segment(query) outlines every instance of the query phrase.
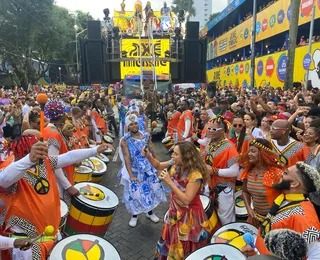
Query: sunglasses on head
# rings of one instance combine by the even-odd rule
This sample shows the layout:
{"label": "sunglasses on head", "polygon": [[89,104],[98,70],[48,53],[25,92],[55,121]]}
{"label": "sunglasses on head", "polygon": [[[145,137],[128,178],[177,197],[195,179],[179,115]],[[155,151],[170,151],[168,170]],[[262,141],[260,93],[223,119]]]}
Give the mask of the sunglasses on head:
{"label": "sunglasses on head", "polygon": [[208,131],[212,131],[217,132],[215,131],[223,130],[223,128],[216,128],[208,127]]}
{"label": "sunglasses on head", "polygon": [[242,124],[233,124],[234,129],[235,128],[239,127],[240,128],[244,127],[243,126]]}

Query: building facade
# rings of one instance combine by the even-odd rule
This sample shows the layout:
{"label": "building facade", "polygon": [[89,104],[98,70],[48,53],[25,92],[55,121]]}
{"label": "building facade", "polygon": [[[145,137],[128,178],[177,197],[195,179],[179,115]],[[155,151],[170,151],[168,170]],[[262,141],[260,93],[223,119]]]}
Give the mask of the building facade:
{"label": "building facade", "polygon": [[212,4],[213,0],[197,0],[193,2],[195,2],[196,16],[192,16],[190,19],[190,21],[199,21],[200,23],[200,29],[204,27],[209,21],[209,18],[212,13]]}

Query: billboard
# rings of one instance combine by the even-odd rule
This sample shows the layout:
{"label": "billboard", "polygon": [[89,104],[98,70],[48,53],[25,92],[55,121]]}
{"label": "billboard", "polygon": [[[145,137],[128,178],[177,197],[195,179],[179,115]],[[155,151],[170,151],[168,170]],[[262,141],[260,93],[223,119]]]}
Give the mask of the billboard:
{"label": "billboard", "polygon": [[[258,87],[262,87],[268,83],[273,87],[283,87],[285,79],[286,73],[287,51],[284,51],[257,58],[255,62],[255,85]],[[208,82],[217,81],[218,86],[228,86],[247,87],[250,83],[251,62],[248,60],[225,66],[207,71]],[[296,48],[294,71],[294,82],[299,82],[304,81],[307,69],[309,69],[309,79],[314,87],[320,87],[320,76],[318,73],[318,68],[320,60],[320,43],[314,43],[312,47],[311,55],[308,54],[308,46],[305,46]]]}
{"label": "billboard", "polygon": [[[256,42],[266,39],[283,32],[289,30],[291,14],[291,0],[283,0],[276,2],[261,12],[257,14],[256,35]],[[251,37],[253,18],[250,18],[226,33],[216,39],[208,45],[208,60],[212,59],[246,46],[251,45]],[[316,4],[315,20],[320,17],[320,0],[301,0],[300,11],[299,26],[311,21],[312,9],[313,5]]]}
{"label": "billboard", "polygon": [[[123,58],[134,58],[137,60],[131,60],[120,62],[121,77],[123,80],[127,74],[133,74],[140,75],[140,43],[139,39],[122,39],[121,49]],[[166,52],[170,50],[170,39],[153,39],[155,57],[160,58],[166,58]],[[165,74],[170,74],[170,62],[162,60],[160,61],[156,61],[156,75]],[[141,39],[141,52],[143,58],[151,58],[151,53],[149,43],[149,39]],[[143,61],[143,70],[152,70],[152,64],[151,59],[147,61]]]}

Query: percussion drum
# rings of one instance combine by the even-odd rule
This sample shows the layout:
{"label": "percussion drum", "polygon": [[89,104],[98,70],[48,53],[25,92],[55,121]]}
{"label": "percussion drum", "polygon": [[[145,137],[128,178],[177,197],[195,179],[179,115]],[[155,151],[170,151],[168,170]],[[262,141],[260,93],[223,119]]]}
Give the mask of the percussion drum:
{"label": "percussion drum", "polygon": [[110,161],[108,157],[103,154],[98,155],[96,157],[102,161],[107,165],[108,165]]}
{"label": "percussion drum", "polygon": [[240,250],[240,249],[246,245],[242,237],[245,233],[250,233],[255,239],[258,233],[258,229],[252,225],[247,223],[235,222],[226,225],[218,229],[214,234],[211,240],[211,244],[218,243],[223,243],[228,244],[234,246]]}
{"label": "percussion drum", "polygon": [[242,189],[243,182],[238,180],[236,180],[236,191],[238,191]]}
{"label": "percussion drum", "polygon": [[92,157],[88,159],[93,163],[93,167],[94,166],[92,175],[91,182],[98,183],[102,182],[103,176],[107,171],[107,167],[104,162],[96,157]]}
{"label": "percussion drum", "polygon": [[200,198],[204,209],[208,219],[209,225],[209,229],[211,233],[211,234],[217,230],[220,226],[219,225],[219,219],[215,210],[213,203],[212,204],[210,198],[204,195],[200,195]]}
{"label": "percussion drum", "polygon": [[86,159],[82,161],[81,164],[88,167],[92,169],[94,169],[94,164],[88,159]]}
{"label": "percussion drum", "polygon": [[82,165],[76,168],[75,167],[74,178],[74,182],[77,183],[82,182],[86,182],[91,181],[92,175],[92,168],[91,168],[87,166]]}
{"label": "percussion drum", "polygon": [[108,136],[112,138],[113,139],[115,139],[116,136],[114,136],[116,135],[111,132],[108,132],[107,135]]}
{"label": "percussion drum", "polygon": [[241,251],[234,247],[226,244],[214,244],[212,245],[208,245],[196,250],[184,259],[187,260],[245,260],[246,258],[241,252]]}
{"label": "percussion drum", "polygon": [[236,217],[237,221],[242,222],[246,221],[248,218],[248,213],[246,208],[245,205],[243,198],[242,190],[240,190],[235,193],[235,207]]}
{"label": "percussion drum", "polygon": [[113,144],[113,140],[110,136],[106,135],[104,136],[103,137],[104,142],[109,144]]}
{"label": "percussion drum", "polygon": [[108,148],[108,149],[103,152],[103,154],[109,158],[110,160],[113,152],[113,150]]}
{"label": "percussion drum", "polygon": [[[103,237],[107,231],[110,224],[112,220],[119,203],[118,196],[110,190],[98,184],[92,183],[83,183],[85,182],[74,185],[79,190],[81,194],[88,194],[86,195],[81,195],[77,197],[76,196],[72,197],[69,216],[66,223],[65,232],[66,234],[71,235],[77,233],[89,233],[97,235]],[[99,197],[96,196],[97,193]]]}
{"label": "percussion drum", "polygon": [[174,144],[173,139],[169,136],[165,138],[162,140],[163,145],[169,150],[172,146]]}
{"label": "percussion drum", "polygon": [[109,259],[116,260],[121,260],[119,253],[113,245],[103,238],[88,234],[77,234],[65,238],[55,245],[49,256],[49,260],[85,260],[105,260]]}
{"label": "percussion drum", "polygon": [[68,214],[69,214],[69,210],[67,205],[64,201],[60,199],[60,207],[61,215],[61,219],[59,227],[60,232],[61,231],[63,231],[63,229],[66,223]]}

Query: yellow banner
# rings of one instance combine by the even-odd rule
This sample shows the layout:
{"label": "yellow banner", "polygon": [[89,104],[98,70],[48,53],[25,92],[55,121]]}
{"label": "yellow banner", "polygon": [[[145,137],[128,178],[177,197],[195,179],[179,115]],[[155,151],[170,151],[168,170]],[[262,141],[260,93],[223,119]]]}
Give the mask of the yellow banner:
{"label": "yellow banner", "polygon": [[[140,58],[139,54],[140,44],[139,39],[123,39],[121,44],[122,50],[123,58],[133,58],[138,59],[133,61],[125,61],[120,63],[121,73],[121,77],[123,80],[127,74],[133,74],[140,75]],[[166,58],[166,52],[170,50],[170,39],[153,39],[154,47],[154,51],[156,58]],[[165,74],[170,74],[170,63],[167,61],[156,61],[156,75]],[[141,39],[141,48],[142,58],[151,58],[151,52],[149,46],[149,39]],[[149,70],[150,72],[152,69],[152,64],[151,59],[147,61],[143,61],[143,71]]]}
{"label": "yellow banner", "polygon": [[[262,87],[269,83],[273,88],[283,87],[285,79],[286,71],[287,51],[283,52],[280,52],[257,58],[255,62],[255,86]],[[213,69],[207,71],[208,82],[217,81],[219,87],[229,86],[246,87],[250,84],[250,75],[251,61],[245,61]],[[312,51],[310,56],[308,53],[308,47],[306,46],[296,48],[294,68],[294,82],[300,82],[305,80],[306,74],[306,70],[309,69],[309,79],[311,82],[313,87],[320,87],[320,77],[317,71],[318,64],[320,61],[320,43],[316,43],[312,45]]]}
{"label": "yellow banner", "polygon": [[[257,16],[256,37],[256,42],[260,41],[289,30],[291,14],[291,0],[281,0],[273,4],[261,12],[259,12]],[[250,18],[239,25],[230,31],[219,37],[208,45],[208,60],[215,58],[243,47],[251,44],[251,37],[253,18]],[[311,21],[312,7],[316,4],[315,20],[320,17],[320,1],[312,0],[301,0],[299,25],[301,25]]]}
{"label": "yellow banner", "polygon": [[[135,11],[127,11],[123,12],[119,11],[114,11],[114,16],[113,18],[114,26],[118,26],[122,31],[127,31],[128,28],[133,28],[134,26],[134,22],[132,19],[135,15]],[[160,11],[154,11],[154,16],[157,17],[157,23],[162,29],[166,29],[174,26],[174,14],[175,13],[171,12],[170,17],[171,23],[164,20],[162,15]]]}

